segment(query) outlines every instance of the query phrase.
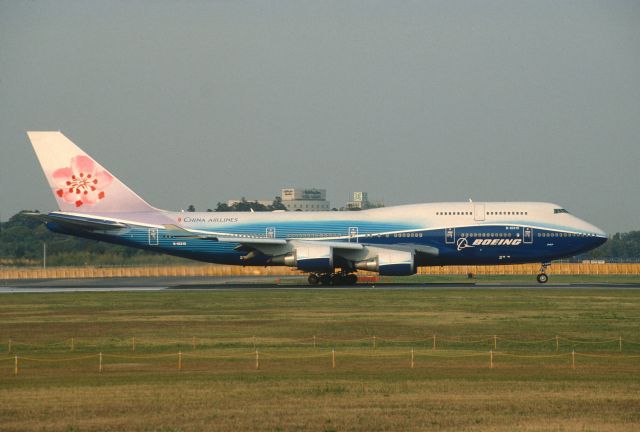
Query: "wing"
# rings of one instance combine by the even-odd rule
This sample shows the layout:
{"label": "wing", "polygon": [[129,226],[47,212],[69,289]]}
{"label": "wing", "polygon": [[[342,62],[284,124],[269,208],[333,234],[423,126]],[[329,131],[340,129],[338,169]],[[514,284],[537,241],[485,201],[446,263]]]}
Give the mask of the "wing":
{"label": "wing", "polygon": [[245,235],[231,235],[228,233],[214,233],[206,231],[188,229],[174,225],[164,225],[165,229],[174,232],[174,237],[179,238],[196,238],[214,241],[224,243],[235,243],[239,245],[234,249],[250,252],[258,252],[264,255],[272,257],[278,256],[293,252],[296,248],[306,246],[321,245],[324,247],[329,247],[337,251],[356,251],[365,249],[362,244],[341,242],[285,239],[281,239],[261,237]]}
{"label": "wing", "polygon": [[360,269],[376,271],[381,274],[396,275],[414,274],[416,270],[416,257],[424,259],[432,258],[439,255],[439,250],[434,247],[410,243],[390,246],[379,246],[363,243],[314,240],[279,239],[239,235],[219,234],[195,230],[191,230],[173,225],[165,228],[178,232],[177,237],[200,238],[219,242],[236,243],[235,249],[246,253],[241,260],[249,262],[259,254],[268,257],[268,262],[272,264],[289,265],[305,271],[321,271],[333,268],[335,263],[341,267],[353,270]]}

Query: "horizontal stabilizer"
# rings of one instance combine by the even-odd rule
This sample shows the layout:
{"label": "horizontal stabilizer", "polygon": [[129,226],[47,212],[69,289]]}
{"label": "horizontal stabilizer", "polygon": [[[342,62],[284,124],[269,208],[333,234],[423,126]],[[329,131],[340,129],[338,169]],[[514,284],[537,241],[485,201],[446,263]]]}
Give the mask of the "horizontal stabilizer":
{"label": "horizontal stabilizer", "polygon": [[123,223],[104,219],[79,216],[55,213],[44,214],[36,213],[25,213],[26,216],[32,217],[43,221],[44,222],[52,222],[76,229],[91,231],[107,231],[128,228],[129,226]]}

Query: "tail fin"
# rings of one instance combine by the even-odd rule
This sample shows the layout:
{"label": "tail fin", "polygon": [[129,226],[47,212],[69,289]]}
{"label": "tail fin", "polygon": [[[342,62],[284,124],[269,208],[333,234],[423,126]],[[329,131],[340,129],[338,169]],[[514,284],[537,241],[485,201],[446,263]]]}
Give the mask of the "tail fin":
{"label": "tail fin", "polygon": [[131,212],[141,212],[155,210],[151,206],[60,132],[56,131],[44,131],[42,132],[27,132],[48,182],[57,201],[60,210],[70,212],[95,213]]}

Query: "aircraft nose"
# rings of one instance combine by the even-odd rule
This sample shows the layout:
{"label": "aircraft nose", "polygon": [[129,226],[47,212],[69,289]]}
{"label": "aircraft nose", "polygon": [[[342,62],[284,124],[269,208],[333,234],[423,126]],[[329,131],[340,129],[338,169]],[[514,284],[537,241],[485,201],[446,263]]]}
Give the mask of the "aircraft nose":
{"label": "aircraft nose", "polygon": [[592,229],[593,234],[599,238],[604,238],[605,242],[607,240],[608,236],[608,234],[604,231],[601,229],[597,227],[592,225],[593,231]]}
{"label": "aircraft nose", "polygon": [[594,248],[599,246],[603,244],[608,240],[608,236],[606,232],[605,232],[601,229],[593,225],[590,225],[590,229],[592,237],[592,243]]}
{"label": "aircraft nose", "polygon": [[592,236],[594,236],[598,238],[604,238],[605,242],[608,237],[607,233],[594,225],[584,221],[580,221],[585,225],[581,228]]}
{"label": "aircraft nose", "polygon": [[599,246],[605,243],[608,239],[606,236],[602,237],[603,236],[598,236],[593,238],[593,246],[594,248]]}
{"label": "aircraft nose", "polygon": [[608,240],[608,236],[606,232],[592,224],[580,219],[575,218],[577,219],[576,226],[581,232],[587,236],[586,243],[592,248],[598,247],[603,244]]}

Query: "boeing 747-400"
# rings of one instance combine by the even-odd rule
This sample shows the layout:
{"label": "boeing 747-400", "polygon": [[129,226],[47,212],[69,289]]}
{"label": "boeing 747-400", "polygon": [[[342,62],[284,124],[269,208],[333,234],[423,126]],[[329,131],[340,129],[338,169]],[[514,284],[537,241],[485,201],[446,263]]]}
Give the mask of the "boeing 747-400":
{"label": "boeing 747-400", "polygon": [[356,270],[366,270],[385,275],[406,276],[415,274],[419,266],[507,264],[539,262],[542,266],[537,282],[547,283],[546,267],[552,260],[576,255],[602,245],[608,237],[601,229],[571,214],[560,205],[540,202],[445,202],[405,205],[359,211],[331,212],[252,212],[211,213],[165,211],[151,206],[60,132],[27,132],[59,207],[58,211],[38,215],[51,231],[154,251],[206,262],[247,266],[291,266],[308,273],[310,284],[356,284]]}

